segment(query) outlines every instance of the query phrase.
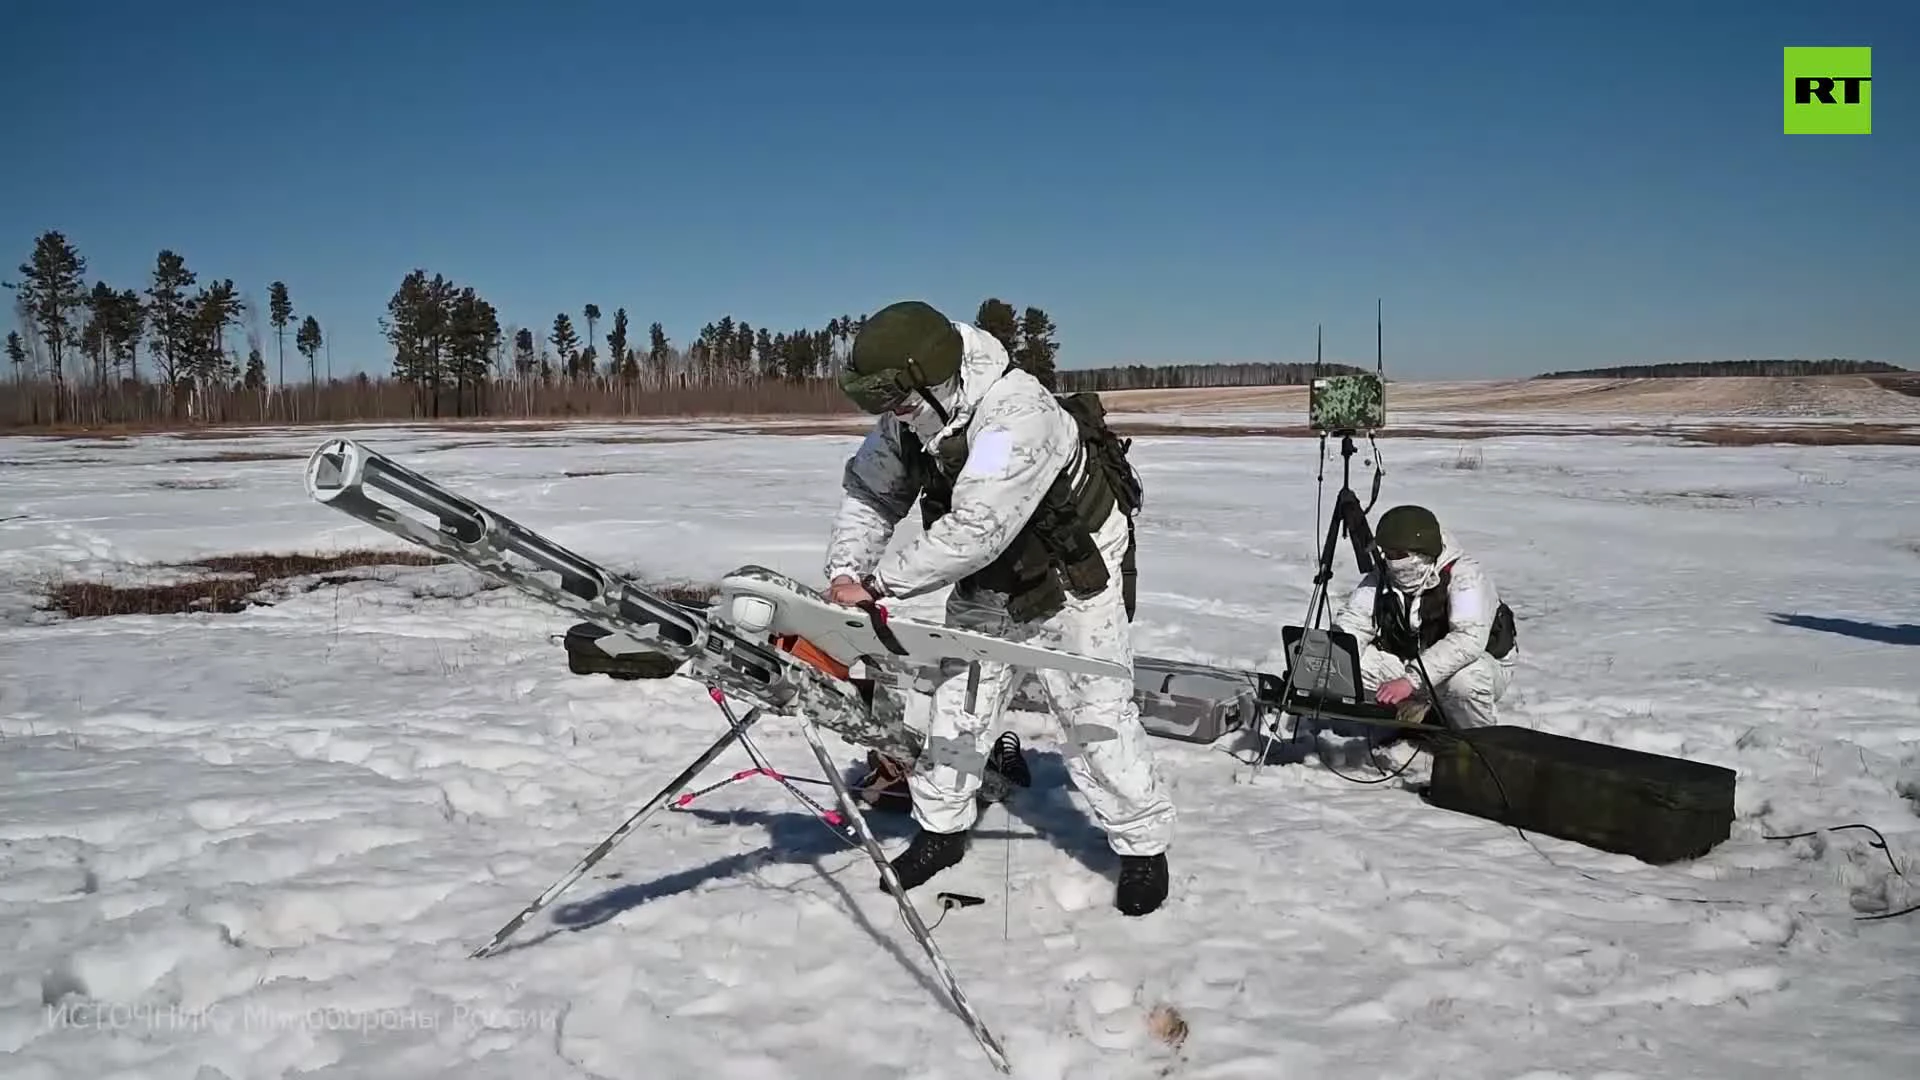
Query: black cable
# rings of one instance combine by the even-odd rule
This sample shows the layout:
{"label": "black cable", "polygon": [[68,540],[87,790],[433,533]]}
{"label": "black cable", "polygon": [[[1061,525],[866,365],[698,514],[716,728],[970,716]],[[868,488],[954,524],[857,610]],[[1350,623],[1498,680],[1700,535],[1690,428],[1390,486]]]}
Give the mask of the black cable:
{"label": "black cable", "polygon": [[1852,823],[1792,834],[1775,835],[1763,834],[1761,838],[1769,840],[1788,841],[1812,836],[1822,832],[1832,832],[1850,829],[1863,829],[1873,834],[1877,839],[1868,846],[1881,850],[1896,877],[1906,878],[1904,873],[1894,860],[1884,835],[1872,826],[1859,823]]}
{"label": "black cable", "polygon": [[1865,916],[1856,916],[1854,921],[1872,921],[1889,919],[1920,912],[1920,902],[1906,908],[1891,912]]}

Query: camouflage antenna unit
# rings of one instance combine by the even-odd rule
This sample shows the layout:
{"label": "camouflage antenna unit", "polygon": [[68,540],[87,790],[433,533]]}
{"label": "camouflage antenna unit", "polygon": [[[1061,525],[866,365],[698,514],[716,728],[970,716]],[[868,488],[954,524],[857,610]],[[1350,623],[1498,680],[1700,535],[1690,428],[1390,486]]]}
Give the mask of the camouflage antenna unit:
{"label": "camouflage antenna unit", "polygon": [[1386,426],[1383,364],[1383,323],[1380,304],[1377,300],[1376,317],[1376,372],[1321,376],[1317,372],[1322,365],[1320,332],[1316,330],[1316,374],[1310,385],[1309,420],[1311,428],[1326,435],[1338,435],[1348,440],[1355,435],[1370,435]]}

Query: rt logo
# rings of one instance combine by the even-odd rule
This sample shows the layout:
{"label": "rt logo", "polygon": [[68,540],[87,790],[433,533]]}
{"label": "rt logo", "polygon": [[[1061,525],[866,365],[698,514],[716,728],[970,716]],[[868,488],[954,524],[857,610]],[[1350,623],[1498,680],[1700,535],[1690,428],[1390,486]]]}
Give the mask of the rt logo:
{"label": "rt logo", "polygon": [[1784,52],[1784,134],[1866,135],[1871,133],[1871,47],[1785,47]]}

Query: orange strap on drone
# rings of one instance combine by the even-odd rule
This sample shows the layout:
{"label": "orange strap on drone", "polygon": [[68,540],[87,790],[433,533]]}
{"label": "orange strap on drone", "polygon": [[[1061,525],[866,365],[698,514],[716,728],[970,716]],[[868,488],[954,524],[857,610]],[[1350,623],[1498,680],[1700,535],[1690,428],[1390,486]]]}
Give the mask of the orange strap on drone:
{"label": "orange strap on drone", "polygon": [[847,665],[842,664],[805,639],[796,635],[780,635],[772,638],[776,647],[838,679],[847,680],[851,675]]}

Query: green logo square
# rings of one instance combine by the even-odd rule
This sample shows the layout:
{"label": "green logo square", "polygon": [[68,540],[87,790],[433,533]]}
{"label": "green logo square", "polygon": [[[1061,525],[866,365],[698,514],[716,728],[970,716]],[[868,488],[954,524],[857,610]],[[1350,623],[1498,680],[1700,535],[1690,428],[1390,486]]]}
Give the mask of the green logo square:
{"label": "green logo square", "polygon": [[1866,135],[1871,133],[1871,47],[1784,47],[1784,134]]}

